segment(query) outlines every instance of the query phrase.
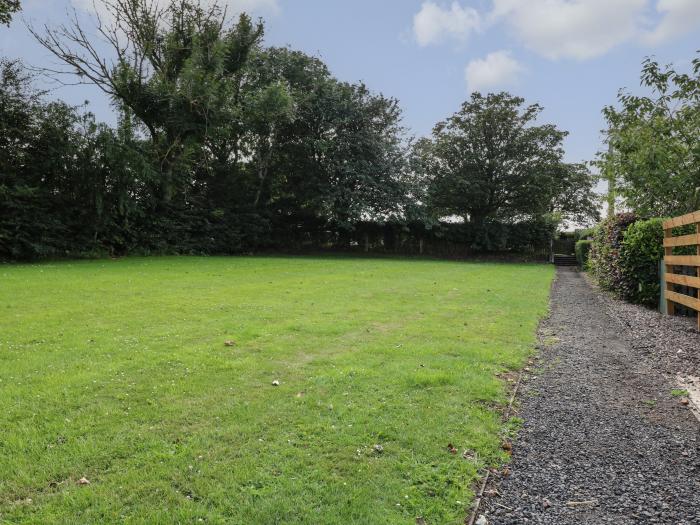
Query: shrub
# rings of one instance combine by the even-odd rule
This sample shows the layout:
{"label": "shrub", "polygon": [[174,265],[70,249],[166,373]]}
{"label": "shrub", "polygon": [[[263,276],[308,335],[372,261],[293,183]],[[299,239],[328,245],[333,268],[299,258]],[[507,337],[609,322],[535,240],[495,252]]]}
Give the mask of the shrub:
{"label": "shrub", "polygon": [[[637,220],[634,214],[618,214],[604,221],[595,230],[589,257],[589,267],[602,288],[611,291],[620,298],[635,303],[651,306],[658,304],[660,289],[658,270],[660,261],[664,256],[663,241],[663,219]],[[579,252],[579,247],[577,243],[577,257]]]}
{"label": "shrub", "polygon": [[583,229],[580,229],[575,231],[575,238],[578,240],[590,240],[595,232],[595,228],[587,228]]}
{"label": "shrub", "polygon": [[578,264],[582,269],[588,269],[589,263],[589,258],[590,252],[593,242],[592,240],[578,240],[575,245],[575,252]]}
{"label": "shrub", "polygon": [[659,264],[664,255],[663,241],[664,233],[662,224],[664,219],[654,219],[638,221],[629,226],[624,235],[620,259],[625,282],[634,284],[624,291],[624,298],[632,302],[652,306],[658,304],[660,290],[659,275]]}
{"label": "shrub", "polygon": [[627,276],[622,272],[621,253],[625,230],[638,219],[634,213],[621,213],[607,219],[597,226],[593,235],[593,240],[589,257],[589,268],[601,287],[624,297],[635,284],[627,280]]}

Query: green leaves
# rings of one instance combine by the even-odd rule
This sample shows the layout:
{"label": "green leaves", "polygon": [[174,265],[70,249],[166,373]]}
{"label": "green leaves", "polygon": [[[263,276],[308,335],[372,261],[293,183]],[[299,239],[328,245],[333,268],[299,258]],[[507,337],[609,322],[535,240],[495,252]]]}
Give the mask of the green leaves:
{"label": "green leaves", "polygon": [[488,218],[506,221],[514,221],[524,217],[536,217],[557,212],[567,218],[586,219],[597,214],[592,189],[594,180],[583,165],[564,165],[562,142],[567,133],[550,124],[534,125],[542,109],[538,104],[524,106],[524,99],[505,93],[482,95],[474,92],[471,99],[463,104],[460,111],[434,128],[432,140],[419,142],[414,148],[413,165],[425,171],[429,180],[429,204],[437,216],[456,215],[481,225]]}
{"label": "green leaves", "polygon": [[638,220],[634,213],[617,214],[602,223],[595,229],[589,261],[591,270],[601,286],[625,300],[652,307],[658,304],[660,290],[659,273],[659,264],[664,255],[663,242],[664,233],[662,225],[663,219]]}
{"label": "green leaves", "polygon": [[691,74],[679,73],[670,66],[663,67],[657,62],[648,58],[643,63],[641,82],[651,93],[646,96],[637,96],[621,91],[618,97],[620,108],[606,107],[603,112],[608,122],[607,138],[610,150],[600,154],[598,164],[602,172],[618,181],[621,193],[628,205],[643,215],[680,215],[700,208],[700,59],[694,59]]}
{"label": "green leaves", "polygon": [[12,15],[17,12],[21,10],[20,1],[18,0],[0,0],[0,24],[9,25],[12,19]]}

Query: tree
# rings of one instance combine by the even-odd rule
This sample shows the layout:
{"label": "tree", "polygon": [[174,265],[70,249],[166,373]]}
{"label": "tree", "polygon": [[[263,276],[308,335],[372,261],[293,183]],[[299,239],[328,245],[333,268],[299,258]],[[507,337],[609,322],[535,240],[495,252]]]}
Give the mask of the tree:
{"label": "tree", "polygon": [[20,1],[18,0],[0,0],[0,24],[9,25],[12,19],[12,15],[17,12],[21,10]]}
{"label": "tree", "polygon": [[32,89],[32,79],[17,61],[0,61],[0,258],[28,258],[109,251],[118,244],[129,245],[130,225],[140,215],[139,208],[144,199],[142,184],[148,181],[148,170],[138,162],[141,158],[124,137],[119,137],[107,126],[96,124],[92,115],[60,102],[44,102],[41,92]]}
{"label": "tree", "polygon": [[419,142],[414,151],[419,158],[413,162],[428,174],[429,184],[428,195],[429,205],[438,216],[457,215],[476,225],[482,225],[486,219],[510,222],[532,218],[555,212],[566,218],[580,219],[595,214],[592,191],[593,179],[583,166],[564,164],[562,142],[567,133],[550,124],[534,125],[542,109],[538,104],[524,106],[524,99],[505,93],[483,95],[475,92],[456,114],[435,126],[432,139]]}
{"label": "tree", "polygon": [[562,162],[555,169],[555,175],[551,180],[551,192],[552,198],[548,212],[551,216],[556,217],[581,225],[598,221],[600,217],[600,196],[594,192],[594,185],[599,179],[592,175],[587,165],[582,163],[566,163]]}
{"label": "tree", "polygon": [[[81,81],[97,85],[118,104],[127,107],[146,129],[160,174],[156,192],[160,203],[169,203],[175,195],[183,196],[188,174],[194,158],[199,158],[198,150],[211,132],[228,119],[235,118],[236,79],[246,62],[250,51],[261,39],[263,32],[262,23],[255,24],[243,13],[235,25],[228,25],[225,14],[216,3],[205,9],[195,0],[179,0],[163,4],[152,0],[102,0],[111,21],[97,17],[97,29],[102,38],[102,43],[95,43],[75,16],[72,25],[55,28],[46,27],[43,35],[33,30],[36,40],[69,67],[60,73],[78,74]],[[104,57],[100,45],[106,43],[114,58]]]}
{"label": "tree", "polygon": [[404,154],[401,142],[402,129],[400,125],[401,113],[396,100],[373,94],[363,85],[353,85],[340,83],[332,86],[333,118],[327,122],[322,136],[316,145],[322,154],[317,157],[323,174],[319,196],[323,215],[335,224],[345,229],[362,220],[384,220],[399,213],[403,190],[401,177],[404,167]]}
{"label": "tree", "polygon": [[253,165],[248,174],[251,186],[257,188],[251,199],[259,208],[268,209],[282,224],[306,220],[350,229],[360,220],[379,219],[398,213],[404,160],[401,114],[396,100],[372,93],[364,85],[338,82],[319,59],[285,48],[255,49],[243,72],[243,87],[240,93],[243,133],[222,132],[223,139],[238,136],[237,141]]}
{"label": "tree", "polygon": [[600,154],[598,164],[602,172],[618,181],[618,190],[628,206],[642,216],[667,216],[687,213],[700,208],[700,56],[693,60],[690,74],[677,72],[670,66],[662,67],[655,60],[647,58],[642,65],[641,84],[652,92],[648,96],[636,96],[622,90],[618,96],[620,108],[606,107],[603,112],[608,122],[607,137],[608,151]]}
{"label": "tree", "polygon": [[60,196],[75,190],[92,202],[111,203],[117,195],[106,195],[101,188],[115,189],[115,179],[131,181],[126,217],[120,207],[96,208],[100,213],[84,222],[100,226],[93,239],[103,239],[110,252],[128,249],[206,253],[229,253],[287,242],[296,233],[322,230],[348,233],[359,221],[384,220],[399,216],[406,207],[404,138],[398,101],[370,92],[364,85],[339,82],[320,59],[286,48],[264,48],[260,43],[263,27],[244,14],[232,25],[217,6],[202,8],[197,0],[180,0],[166,3],[153,0],[102,0],[110,16],[96,21],[103,42],[95,42],[76,15],[71,25],[32,31],[37,39],[68,67],[58,72],[77,76],[77,82],[95,84],[111,97],[122,119],[117,130],[106,130],[86,121],[84,134],[76,137],[76,144],[93,141],[96,149],[86,166],[94,164],[92,180],[71,179],[77,186],[59,191]]}

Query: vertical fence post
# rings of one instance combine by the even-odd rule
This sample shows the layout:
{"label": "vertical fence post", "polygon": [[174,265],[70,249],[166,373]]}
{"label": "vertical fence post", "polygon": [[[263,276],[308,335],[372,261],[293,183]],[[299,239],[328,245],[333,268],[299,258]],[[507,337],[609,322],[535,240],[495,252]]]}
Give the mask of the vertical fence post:
{"label": "vertical fence post", "polygon": [[[675,303],[667,298],[666,303],[666,313],[671,316],[675,314]],[[664,238],[669,238],[673,236],[672,228],[664,228]],[[665,247],[665,256],[667,257],[673,254],[673,247]],[[665,291],[673,291],[673,283],[669,282],[665,282]],[[665,265],[665,274],[673,273],[673,267],[670,265]],[[669,294],[663,294],[667,297]]]}
{"label": "vertical fence post", "polygon": [[[696,254],[700,257],[700,221],[696,225],[696,233],[698,234],[698,238],[696,240],[699,244],[696,245]],[[697,319],[698,331],[700,331],[700,310],[697,310]],[[696,269],[696,274],[699,279],[700,277],[700,265]],[[697,297],[700,301],[700,287],[697,290]]]}

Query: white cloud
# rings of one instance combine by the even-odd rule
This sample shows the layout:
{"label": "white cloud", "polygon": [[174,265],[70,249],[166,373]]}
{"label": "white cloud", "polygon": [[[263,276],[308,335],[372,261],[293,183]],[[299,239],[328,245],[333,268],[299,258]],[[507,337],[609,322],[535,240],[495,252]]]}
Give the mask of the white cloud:
{"label": "white cloud", "polygon": [[646,43],[653,45],[661,43],[688,32],[700,26],[700,0],[659,0],[655,8],[662,16],[661,20],[654,30],[645,34],[643,38]]}
{"label": "white cloud", "polygon": [[471,92],[475,91],[490,90],[496,88],[502,88],[515,82],[519,74],[524,71],[523,66],[515,59],[511,55],[509,51],[502,50],[490,53],[484,59],[477,59],[470,61],[466,68],[465,73],[468,89]]}
{"label": "white cloud", "polygon": [[[517,36],[529,48],[548,59],[571,58],[582,60],[602,55],[614,47],[637,36],[641,22],[648,5],[648,0],[494,0],[491,20],[495,22],[502,19],[513,28]],[[659,0],[673,2],[700,3],[700,0]]]}
{"label": "white cloud", "polygon": [[419,45],[425,46],[443,41],[448,38],[452,38],[463,41],[473,32],[479,30],[481,26],[481,17],[477,11],[470,7],[463,7],[456,1],[452,3],[450,8],[444,8],[432,1],[423,2],[421,9],[414,17],[413,29],[415,37]]}

